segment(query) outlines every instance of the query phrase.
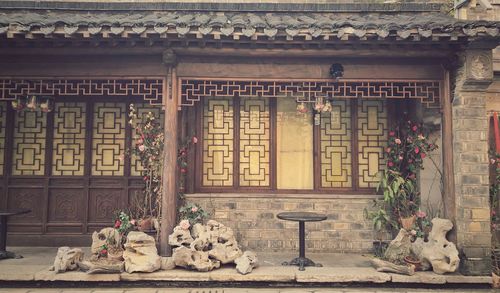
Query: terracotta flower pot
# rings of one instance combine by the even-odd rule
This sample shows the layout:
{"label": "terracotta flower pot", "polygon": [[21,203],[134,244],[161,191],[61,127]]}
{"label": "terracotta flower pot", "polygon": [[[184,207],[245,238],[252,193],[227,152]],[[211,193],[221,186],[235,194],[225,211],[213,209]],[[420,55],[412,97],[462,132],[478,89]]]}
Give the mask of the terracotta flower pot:
{"label": "terracotta flower pot", "polygon": [[414,214],[413,216],[406,218],[400,218],[400,222],[402,227],[406,230],[411,230],[414,225],[416,220],[416,216]]}
{"label": "terracotta flower pot", "polygon": [[118,261],[123,261],[123,249],[119,248],[111,248],[108,250],[107,257],[109,260]]}
{"label": "terracotta flower pot", "polygon": [[414,265],[415,269],[415,271],[421,270],[421,261],[410,256],[405,256],[404,259],[405,262],[410,265]]}

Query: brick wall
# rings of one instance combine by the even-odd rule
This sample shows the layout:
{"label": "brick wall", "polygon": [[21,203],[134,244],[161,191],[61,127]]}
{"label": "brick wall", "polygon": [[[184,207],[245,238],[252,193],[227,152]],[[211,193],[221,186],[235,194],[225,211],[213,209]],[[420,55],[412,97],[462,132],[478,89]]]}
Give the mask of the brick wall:
{"label": "brick wall", "polygon": [[489,192],[488,131],[488,122],[486,118],[486,92],[479,90],[469,89],[464,86],[465,76],[465,70],[462,68],[457,71],[455,93],[453,105],[453,135],[456,213],[457,247],[466,255],[462,262],[465,274],[487,274],[491,268],[489,257],[491,246]]}
{"label": "brick wall", "polygon": [[238,241],[243,249],[250,249],[258,251],[276,252],[289,251],[297,252],[298,246],[298,223],[280,220],[276,216],[279,212],[290,211],[305,211],[322,213],[328,216],[327,221],[306,223],[306,244],[308,252],[367,252],[371,250],[374,233],[370,222],[363,219],[363,208],[372,206],[372,199],[356,199],[350,198],[340,199],[274,198],[249,198],[245,195],[230,198],[210,197],[210,195],[189,195],[187,200],[199,204],[211,214],[210,218],[220,222],[234,229]]}

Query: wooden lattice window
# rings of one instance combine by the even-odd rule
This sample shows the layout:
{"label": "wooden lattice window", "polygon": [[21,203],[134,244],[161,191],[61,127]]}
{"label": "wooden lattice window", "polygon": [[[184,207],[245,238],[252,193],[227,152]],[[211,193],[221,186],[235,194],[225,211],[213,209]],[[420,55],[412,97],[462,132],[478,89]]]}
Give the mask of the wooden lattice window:
{"label": "wooden lattice window", "polygon": [[387,140],[388,117],[387,112],[387,101],[383,99],[333,99],[332,104],[332,112],[322,112],[319,125],[315,125],[313,112],[298,113],[296,99],[284,97],[214,97],[204,99],[200,105],[201,144],[198,149],[202,154],[195,170],[199,171],[196,189],[202,192],[229,192],[239,190],[289,192],[362,192],[373,191],[378,179],[378,172],[383,168],[384,150]]}

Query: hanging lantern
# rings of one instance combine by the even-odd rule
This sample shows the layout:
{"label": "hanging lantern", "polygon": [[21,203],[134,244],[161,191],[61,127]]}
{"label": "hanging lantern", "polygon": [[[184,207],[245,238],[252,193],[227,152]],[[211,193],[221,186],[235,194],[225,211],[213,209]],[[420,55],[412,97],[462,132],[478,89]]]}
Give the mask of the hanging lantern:
{"label": "hanging lantern", "polygon": [[40,110],[43,112],[50,112],[52,111],[53,103],[50,97],[45,97],[45,98],[44,102],[40,103]]}
{"label": "hanging lantern", "polygon": [[35,111],[37,107],[37,97],[33,95],[28,98],[28,101],[26,105],[26,108],[31,111]]}

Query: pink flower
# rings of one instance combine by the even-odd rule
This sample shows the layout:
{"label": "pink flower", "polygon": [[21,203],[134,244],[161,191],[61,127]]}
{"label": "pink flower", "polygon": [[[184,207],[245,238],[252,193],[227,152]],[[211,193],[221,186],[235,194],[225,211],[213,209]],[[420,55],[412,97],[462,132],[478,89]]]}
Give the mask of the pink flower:
{"label": "pink flower", "polygon": [[192,207],[191,211],[193,212],[197,212],[198,211],[198,207],[194,206],[195,207]]}
{"label": "pink flower", "polygon": [[425,153],[421,153],[421,157],[422,159],[426,157],[426,154]]}
{"label": "pink flower", "polygon": [[136,142],[137,145],[143,144],[143,139],[138,139]]}
{"label": "pink flower", "polygon": [[388,164],[389,167],[393,167],[394,165],[395,164],[391,161],[389,161]]}
{"label": "pink flower", "polygon": [[399,160],[403,160],[403,157],[401,156],[398,157]]}
{"label": "pink flower", "polygon": [[496,160],[494,159],[490,159],[490,163],[493,164],[497,163],[496,162]]}
{"label": "pink flower", "polygon": [[424,218],[426,217],[426,213],[424,211],[420,211],[420,210],[416,212],[416,216],[419,218]]}
{"label": "pink flower", "polygon": [[133,219],[132,220],[131,219],[129,223],[134,226],[136,225],[136,221],[137,220]]}
{"label": "pink flower", "polygon": [[187,230],[191,227],[190,226],[189,220],[186,219],[182,220],[179,224],[179,226],[182,228],[180,229]]}
{"label": "pink flower", "polygon": [[394,135],[395,137],[395,132],[394,131],[390,131],[389,134],[389,136],[393,137]]}
{"label": "pink flower", "polygon": [[143,152],[145,150],[145,146],[143,145],[139,145],[138,147],[139,151]]}
{"label": "pink flower", "polygon": [[395,141],[396,144],[400,145],[402,143],[400,139],[398,138],[396,138]]}
{"label": "pink flower", "polygon": [[411,230],[410,233],[412,236],[416,236],[417,233],[416,230]]}
{"label": "pink flower", "polygon": [[192,142],[193,144],[197,144],[198,140],[196,136],[193,136],[192,138]]}
{"label": "pink flower", "polygon": [[412,128],[413,131],[417,131],[418,129],[418,128],[415,124]]}
{"label": "pink flower", "polygon": [[421,150],[417,147],[416,146],[414,151],[417,155],[420,151]]}
{"label": "pink flower", "polygon": [[389,148],[386,148],[386,152],[389,153],[391,152],[391,148],[387,147]]}

